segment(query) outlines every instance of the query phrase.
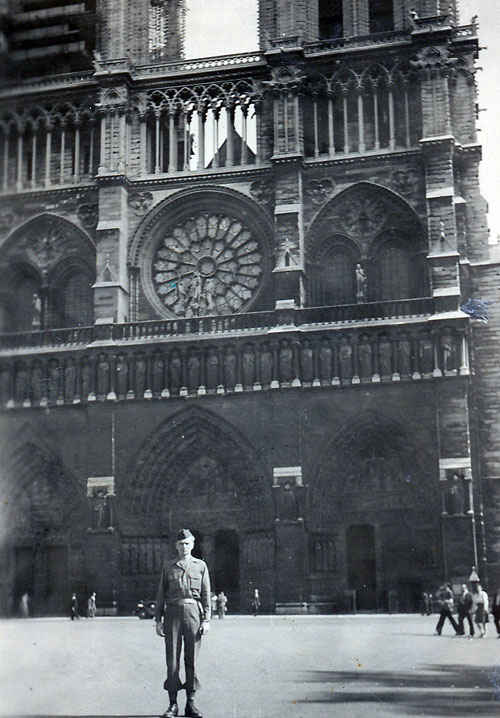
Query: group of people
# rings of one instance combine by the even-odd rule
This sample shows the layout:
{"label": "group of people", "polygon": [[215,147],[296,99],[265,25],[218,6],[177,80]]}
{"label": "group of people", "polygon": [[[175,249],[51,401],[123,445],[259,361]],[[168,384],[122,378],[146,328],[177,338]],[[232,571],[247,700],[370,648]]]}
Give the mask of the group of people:
{"label": "group of people", "polygon": [[[71,598],[70,609],[70,616],[72,621],[80,618],[79,607],[78,599],[76,593],[73,593]],[[97,608],[96,605],[96,594],[94,591],[89,597],[87,601],[87,617],[91,619],[95,617]]]}
{"label": "group of people", "polygon": [[[440,615],[435,631],[437,635],[441,635],[446,619],[450,622],[457,636],[465,636],[465,623],[468,624],[470,638],[475,636],[475,625],[479,633],[479,638],[486,636],[490,610],[488,594],[482,587],[479,581],[472,581],[470,591],[466,584],[462,585],[460,593],[456,600],[451,585],[447,583],[441,587],[438,594],[438,598],[440,606]],[[497,632],[497,637],[500,638],[500,587],[494,594],[491,610]],[[456,608],[458,622],[454,616],[455,608]]]}

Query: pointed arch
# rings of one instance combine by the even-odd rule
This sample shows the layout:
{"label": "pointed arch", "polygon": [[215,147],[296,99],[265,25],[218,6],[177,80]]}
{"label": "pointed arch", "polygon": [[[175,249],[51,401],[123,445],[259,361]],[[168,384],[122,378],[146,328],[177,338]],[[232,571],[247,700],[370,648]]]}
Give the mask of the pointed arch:
{"label": "pointed arch", "polygon": [[170,524],[182,523],[184,517],[188,516],[200,527],[214,520],[214,516],[228,528],[243,528],[247,525],[268,526],[272,520],[272,505],[270,473],[262,463],[251,443],[234,426],[211,411],[197,407],[189,407],[178,412],[161,424],[144,443],[127,471],[131,479],[120,491],[122,512],[129,511],[131,516],[147,517],[149,522],[165,533],[166,516],[170,515]]}

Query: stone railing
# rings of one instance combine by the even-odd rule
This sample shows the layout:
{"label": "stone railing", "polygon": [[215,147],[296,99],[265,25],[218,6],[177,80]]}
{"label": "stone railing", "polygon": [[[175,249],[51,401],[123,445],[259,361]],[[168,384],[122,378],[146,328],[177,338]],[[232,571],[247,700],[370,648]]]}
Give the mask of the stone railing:
{"label": "stone railing", "polygon": [[4,98],[9,98],[16,95],[20,95],[24,96],[31,93],[37,93],[45,91],[53,91],[62,89],[75,90],[75,88],[95,84],[93,70],[83,70],[78,72],[66,73],[51,75],[35,78],[31,78],[21,81],[16,80],[14,83],[0,87],[0,100]]}
{"label": "stone railing", "polygon": [[181,61],[162,61],[162,57],[158,57],[158,61],[139,65],[134,68],[133,75],[139,77],[154,75],[166,75],[164,76],[203,73],[225,69],[253,66],[257,64],[264,64],[263,55],[257,51],[255,52],[249,52],[201,58],[189,59]]}
{"label": "stone railing", "polygon": [[355,304],[256,312],[218,316],[210,316],[97,325],[86,327],[77,327],[18,333],[0,333],[0,354],[17,350],[60,348],[73,348],[91,345],[95,342],[103,343],[169,340],[178,337],[197,337],[255,332],[261,333],[278,329],[283,326],[299,328],[303,326],[311,327],[315,325],[326,326],[387,319],[423,317],[433,314],[435,310],[433,297],[397,300]]}
{"label": "stone railing", "polygon": [[376,46],[384,44],[388,44],[406,42],[411,43],[411,38],[410,31],[406,30],[397,30],[360,36],[333,38],[306,44],[304,48],[305,55],[314,55],[319,53],[330,52],[347,49],[356,49],[369,46]]}
{"label": "stone railing", "polygon": [[296,333],[283,327],[281,333],[236,338],[217,334],[208,342],[186,341],[187,337],[168,343],[103,346],[96,344],[76,351],[67,346],[67,351],[5,357],[0,359],[0,407],[7,409],[80,404],[86,402],[153,399],[314,387],[346,388],[360,385],[431,380],[468,374],[468,351],[464,329],[438,325],[431,330],[422,322],[406,326],[372,326]]}

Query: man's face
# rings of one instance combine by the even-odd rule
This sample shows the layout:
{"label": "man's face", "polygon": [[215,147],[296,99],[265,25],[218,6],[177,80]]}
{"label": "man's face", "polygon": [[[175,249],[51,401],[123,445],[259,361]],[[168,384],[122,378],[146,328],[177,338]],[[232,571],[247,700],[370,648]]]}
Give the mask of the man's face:
{"label": "man's face", "polygon": [[192,550],[194,545],[194,541],[191,537],[186,539],[183,539],[176,542],[176,548],[178,556],[181,559],[186,558],[191,555]]}

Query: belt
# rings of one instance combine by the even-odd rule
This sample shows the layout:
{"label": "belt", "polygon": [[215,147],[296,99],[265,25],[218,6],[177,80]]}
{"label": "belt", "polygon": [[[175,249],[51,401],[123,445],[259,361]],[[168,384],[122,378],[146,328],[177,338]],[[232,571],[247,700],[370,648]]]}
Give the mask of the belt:
{"label": "belt", "polygon": [[180,599],[171,600],[167,601],[167,605],[191,605],[199,603],[193,598],[182,598]]}

